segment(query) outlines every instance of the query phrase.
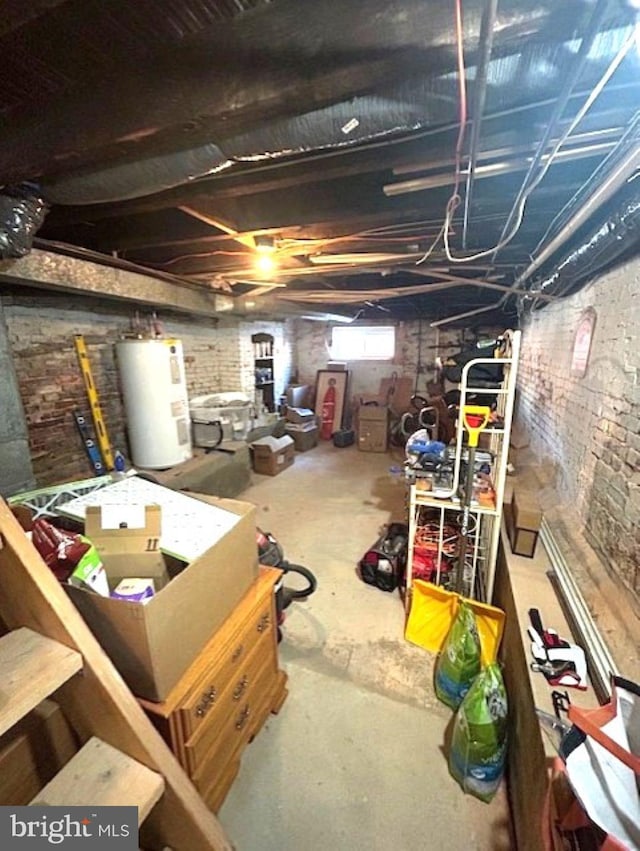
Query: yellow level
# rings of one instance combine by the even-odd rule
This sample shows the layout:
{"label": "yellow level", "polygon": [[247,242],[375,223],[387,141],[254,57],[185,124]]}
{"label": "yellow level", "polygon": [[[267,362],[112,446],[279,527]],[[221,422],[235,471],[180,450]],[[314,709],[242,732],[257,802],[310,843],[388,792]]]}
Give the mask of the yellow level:
{"label": "yellow level", "polygon": [[105,466],[108,471],[114,469],[114,460],[111,445],[109,440],[92,374],[85,342],[83,335],[75,335],[75,345],[90,405],[98,443]]}

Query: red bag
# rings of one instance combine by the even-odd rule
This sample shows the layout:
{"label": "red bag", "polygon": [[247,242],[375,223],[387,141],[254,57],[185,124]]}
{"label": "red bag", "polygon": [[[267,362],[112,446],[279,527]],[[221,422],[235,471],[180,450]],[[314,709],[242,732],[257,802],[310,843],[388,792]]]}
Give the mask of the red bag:
{"label": "red bag", "polygon": [[43,518],[39,518],[34,522],[32,532],[32,542],[45,562],[51,569],[59,580],[64,582],[73,571],[83,555],[88,551],[90,544],[79,535],[59,529]]}

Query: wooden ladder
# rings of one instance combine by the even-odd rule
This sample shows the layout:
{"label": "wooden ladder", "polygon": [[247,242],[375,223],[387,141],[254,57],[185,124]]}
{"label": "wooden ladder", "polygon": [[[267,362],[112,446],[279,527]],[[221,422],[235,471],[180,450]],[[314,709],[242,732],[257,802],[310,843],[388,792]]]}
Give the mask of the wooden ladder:
{"label": "wooden ladder", "polygon": [[26,536],[4,500],[0,499],[0,617],[9,632],[0,638],[0,735],[9,730],[51,694],[84,745],[30,803],[67,806],[138,805],[141,845],[154,851],[169,847],[173,851],[233,851],[216,817],[210,812],[65,593]]}

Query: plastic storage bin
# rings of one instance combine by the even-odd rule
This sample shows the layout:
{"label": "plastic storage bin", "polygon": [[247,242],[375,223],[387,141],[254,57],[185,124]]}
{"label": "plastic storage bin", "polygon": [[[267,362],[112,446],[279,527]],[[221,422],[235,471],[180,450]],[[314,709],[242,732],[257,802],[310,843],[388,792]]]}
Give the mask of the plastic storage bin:
{"label": "plastic storage bin", "polygon": [[219,442],[219,431],[218,422],[222,428],[223,440],[231,440],[240,441],[245,440],[251,428],[255,414],[252,402],[246,395],[238,392],[219,392],[190,399],[189,407],[193,428],[193,439],[194,445],[205,448],[217,446]]}

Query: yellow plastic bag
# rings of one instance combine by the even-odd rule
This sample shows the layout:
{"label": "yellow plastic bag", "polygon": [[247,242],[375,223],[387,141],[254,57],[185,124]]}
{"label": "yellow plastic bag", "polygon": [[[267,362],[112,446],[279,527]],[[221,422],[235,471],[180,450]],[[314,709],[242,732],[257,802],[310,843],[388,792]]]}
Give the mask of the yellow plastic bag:
{"label": "yellow plastic bag", "polygon": [[[457,613],[461,596],[428,582],[416,579],[413,584],[411,607],[405,630],[405,639],[436,654],[440,651]],[[481,662],[483,667],[496,661],[498,651],[504,628],[505,613],[499,608],[470,599],[464,598],[475,614],[481,643]]]}

